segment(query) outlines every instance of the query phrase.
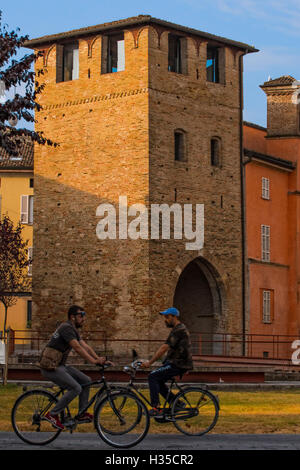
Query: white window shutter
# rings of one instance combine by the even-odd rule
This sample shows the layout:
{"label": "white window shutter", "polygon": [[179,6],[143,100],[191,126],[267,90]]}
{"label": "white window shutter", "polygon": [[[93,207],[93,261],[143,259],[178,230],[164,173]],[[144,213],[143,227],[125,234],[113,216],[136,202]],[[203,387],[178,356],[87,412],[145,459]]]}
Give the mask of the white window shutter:
{"label": "white window shutter", "polygon": [[28,195],[28,222],[29,224],[33,224],[33,206],[34,196],[30,195],[29,197]]}
{"label": "white window shutter", "polygon": [[125,69],[125,44],[124,40],[119,40],[121,41],[117,41],[117,52],[118,56],[117,61],[117,71],[124,71]]}
{"label": "white window shutter", "polygon": [[74,48],[73,51],[73,63],[72,76],[72,80],[78,79],[79,77],[79,50],[78,48]]}
{"label": "white window shutter", "polygon": [[29,206],[29,199],[28,195],[22,195],[21,198],[21,215],[20,217],[21,223],[26,224],[28,224]]}

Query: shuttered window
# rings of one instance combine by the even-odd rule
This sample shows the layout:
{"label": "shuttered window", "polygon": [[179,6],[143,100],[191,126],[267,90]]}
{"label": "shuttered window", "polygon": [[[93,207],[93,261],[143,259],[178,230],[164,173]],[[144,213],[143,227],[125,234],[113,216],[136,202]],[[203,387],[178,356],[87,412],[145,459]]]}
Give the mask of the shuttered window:
{"label": "shuttered window", "polygon": [[270,226],[265,225],[261,225],[261,245],[262,257],[262,261],[270,261]]}
{"label": "shuttered window", "polygon": [[26,224],[28,224],[29,208],[29,197],[26,195],[22,195],[21,198],[21,212],[20,219],[21,223]]}
{"label": "shuttered window", "polygon": [[33,196],[31,195],[22,195],[21,198],[20,220],[22,224],[32,224],[33,222]]}
{"label": "shuttered window", "polygon": [[262,198],[265,199],[269,200],[270,198],[270,183],[269,178],[263,177],[262,178]]}
{"label": "shuttered window", "polygon": [[272,323],[274,319],[274,290],[270,289],[260,289],[261,301],[261,318],[263,323]]}

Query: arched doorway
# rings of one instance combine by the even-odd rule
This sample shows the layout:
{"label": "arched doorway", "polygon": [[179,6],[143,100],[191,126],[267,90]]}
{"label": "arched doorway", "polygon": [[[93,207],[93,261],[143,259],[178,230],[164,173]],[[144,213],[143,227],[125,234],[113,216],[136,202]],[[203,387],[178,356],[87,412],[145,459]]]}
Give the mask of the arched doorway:
{"label": "arched doorway", "polygon": [[220,277],[218,273],[215,269],[208,261],[203,258],[199,257],[188,264],[182,272],[180,276],[175,290],[174,299],[174,305],[180,312],[182,322],[186,325],[190,332],[193,345],[193,350],[194,354],[222,354],[222,343],[212,342],[218,338],[219,324],[222,314],[223,306],[224,302]]}

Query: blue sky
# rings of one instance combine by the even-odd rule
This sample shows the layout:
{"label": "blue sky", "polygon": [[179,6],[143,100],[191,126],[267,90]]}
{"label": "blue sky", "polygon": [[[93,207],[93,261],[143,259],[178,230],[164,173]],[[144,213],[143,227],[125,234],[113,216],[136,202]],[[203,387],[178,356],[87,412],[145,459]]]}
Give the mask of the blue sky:
{"label": "blue sky", "polygon": [[32,38],[97,24],[143,14],[147,14],[186,26],[229,38],[255,46],[261,52],[247,55],[244,60],[244,119],[265,126],[266,122],[266,98],[259,86],[270,77],[276,78],[282,75],[291,75],[300,80],[299,42],[300,36],[300,0],[217,0],[157,0],[145,1],[129,0],[125,1],[115,0],[51,0],[51,2],[42,2],[38,0],[15,0],[0,7],[3,12],[3,22],[8,24],[11,29],[20,27],[22,34],[27,34]]}

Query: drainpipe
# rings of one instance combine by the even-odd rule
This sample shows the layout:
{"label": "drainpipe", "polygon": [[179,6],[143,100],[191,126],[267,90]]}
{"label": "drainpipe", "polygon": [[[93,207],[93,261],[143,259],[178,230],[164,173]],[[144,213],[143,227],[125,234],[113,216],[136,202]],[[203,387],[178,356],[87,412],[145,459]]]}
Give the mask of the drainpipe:
{"label": "drainpipe", "polygon": [[244,51],[246,52],[239,56],[239,85],[240,91],[239,95],[240,103],[240,167],[241,189],[241,201],[242,231],[242,355],[245,356],[246,354],[246,258],[245,260],[246,252],[246,232],[245,209],[245,181],[244,176],[243,153],[243,56],[247,54],[248,50]]}

